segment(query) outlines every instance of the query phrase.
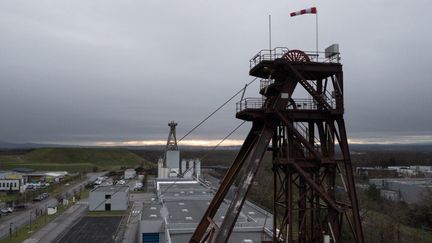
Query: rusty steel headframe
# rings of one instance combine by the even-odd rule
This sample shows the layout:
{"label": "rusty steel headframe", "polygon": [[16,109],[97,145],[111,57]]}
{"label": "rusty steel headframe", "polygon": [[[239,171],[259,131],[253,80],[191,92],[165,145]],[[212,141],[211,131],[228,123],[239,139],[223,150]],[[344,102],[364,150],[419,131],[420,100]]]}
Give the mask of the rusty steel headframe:
{"label": "rusty steel headframe", "polygon": [[[347,239],[342,239],[342,228],[347,227],[345,231],[350,233],[351,241],[363,243],[364,241],[344,119],[343,77],[342,66],[338,61],[325,60],[319,61],[318,56],[310,58],[308,54],[298,50],[280,52],[276,49],[268,52],[262,51],[251,60],[250,75],[261,78],[262,82],[260,93],[264,96],[260,103],[256,99],[248,103],[246,99],[239,102],[236,117],[243,120],[252,121],[253,125],[236,158],[221,183],[219,188],[192,237],[190,242],[227,242],[234,226],[265,152],[272,151],[273,181],[273,242],[323,242],[325,238],[333,242],[340,242]],[[240,178],[240,184],[221,224],[217,224],[213,219],[235,178]],[[307,92],[310,98],[297,99],[292,96],[296,88],[302,88]]]}

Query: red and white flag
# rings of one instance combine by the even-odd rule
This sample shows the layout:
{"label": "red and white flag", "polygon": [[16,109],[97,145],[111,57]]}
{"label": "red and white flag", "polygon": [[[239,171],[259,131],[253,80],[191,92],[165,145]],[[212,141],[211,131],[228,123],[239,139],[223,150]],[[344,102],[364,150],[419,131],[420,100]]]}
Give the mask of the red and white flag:
{"label": "red and white flag", "polygon": [[292,17],[305,14],[317,14],[317,10],[316,7],[311,7],[313,8],[305,9],[298,11],[290,13],[291,18]]}

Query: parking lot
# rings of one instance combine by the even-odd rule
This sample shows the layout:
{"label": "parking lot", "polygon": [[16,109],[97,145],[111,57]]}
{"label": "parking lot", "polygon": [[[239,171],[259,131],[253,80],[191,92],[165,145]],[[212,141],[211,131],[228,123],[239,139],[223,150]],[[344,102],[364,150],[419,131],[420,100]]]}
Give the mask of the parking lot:
{"label": "parking lot", "polygon": [[116,231],[122,218],[121,216],[87,216],[80,219],[68,232],[58,239],[57,238],[56,242],[60,243],[92,243],[96,242],[101,243],[107,242],[111,242],[114,240],[112,238]]}

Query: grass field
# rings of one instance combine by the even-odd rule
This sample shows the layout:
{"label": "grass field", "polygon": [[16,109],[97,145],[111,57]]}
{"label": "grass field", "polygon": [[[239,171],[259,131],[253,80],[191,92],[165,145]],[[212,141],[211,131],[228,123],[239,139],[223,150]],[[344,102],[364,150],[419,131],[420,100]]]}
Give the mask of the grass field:
{"label": "grass field", "polygon": [[156,165],[147,161],[141,157],[127,150],[118,148],[43,148],[39,149],[36,149],[23,154],[12,155],[14,154],[0,155],[0,170],[5,170],[20,167],[30,168],[36,170],[51,170],[70,171],[77,172],[75,171],[85,172],[92,171],[96,169],[101,170],[115,170],[121,167],[128,167],[130,168],[142,166],[146,169],[152,168]]}

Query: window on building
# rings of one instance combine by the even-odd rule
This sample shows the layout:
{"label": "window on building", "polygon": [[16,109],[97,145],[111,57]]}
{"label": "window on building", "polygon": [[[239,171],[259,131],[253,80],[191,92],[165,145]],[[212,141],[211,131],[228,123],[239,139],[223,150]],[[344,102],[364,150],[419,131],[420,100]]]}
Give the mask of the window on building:
{"label": "window on building", "polygon": [[159,233],[143,233],[142,236],[142,242],[145,243],[159,243],[160,241]]}
{"label": "window on building", "polygon": [[17,187],[17,183],[15,181],[14,186],[15,187]]}
{"label": "window on building", "polygon": [[105,199],[111,199],[111,195],[110,194],[106,194],[105,197]]}

